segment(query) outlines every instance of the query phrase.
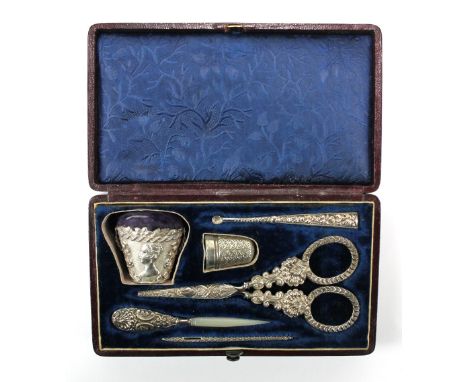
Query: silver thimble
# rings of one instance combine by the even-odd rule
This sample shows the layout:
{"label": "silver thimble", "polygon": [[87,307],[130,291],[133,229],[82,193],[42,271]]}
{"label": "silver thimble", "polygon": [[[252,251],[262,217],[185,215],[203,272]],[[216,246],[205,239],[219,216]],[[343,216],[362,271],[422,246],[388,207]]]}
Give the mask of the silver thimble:
{"label": "silver thimble", "polygon": [[225,270],[233,268],[245,267],[254,264],[257,260],[259,251],[257,242],[249,237],[238,235],[205,233],[203,236],[204,262],[203,272],[210,272],[220,270]]}
{"label": "silver thimble", "polygon": [[135,283],[148,284],[155,284],[166,283],[171,280],[175,263],[181,251],[185,235],[185,223],[178,215],[163,211],[137,211],[123,214],[118,218],[115,230],[119,245],[123,253],[130,277]]}

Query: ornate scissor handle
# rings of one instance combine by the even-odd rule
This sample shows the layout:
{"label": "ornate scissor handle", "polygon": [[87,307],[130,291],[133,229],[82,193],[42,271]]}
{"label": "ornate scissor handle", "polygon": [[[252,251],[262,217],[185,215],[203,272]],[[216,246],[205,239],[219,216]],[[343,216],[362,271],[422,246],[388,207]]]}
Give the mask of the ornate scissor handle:
{"label": "ornate scissor handle", "polygon": [[[271,288],[274,283],[280,286],[286,285],[295,287],[304,283],[306,278],[315,283],[321,285],[332,285],[340,282],[350,277],[357,267],[359,260],[359,254],[354,244],[348,239],[341,236],[328,236],[314,242],[307,248],[303,254],[302,259],[296,257],[292,257],[282,262],[280,267],[275,267],[270,273],[266,272],[260,275],[256,275],[248,282],[244,283],[242,290],[247,290],[251,288],[258,290],[265,288]],[[331,277],[325,278],[317,276],[312,270],[309,264],[310,257],[318,248],[328,244],[342,244],[349,250],[351,257],[351,261],[349,267],[342,273]]]}
{"label": "ornate scissor handle", "polygon": [[311,256],[318,248],[328,244],[342,244],[349,250],[351,257],[351,261],[349,267],[342,273],[331,277],[325,278],[317,276],[308,265],[307,276],[312,282],[321,285],[332,285],[340,282],[350,277],[357,267],[359,260],[359,254],[354,244],[348,239],[341,236],[328,236],[314,242],[307,248],[302,257],[302,261],[306,262],[309,266],[309,261]]}
{"label": "ornate scissor handle", "polygon": [[[283,311],[288,317],[297,317],[303,315],[309,324],[316,329],[326,332],[338,332],[346,330],[353,325],[359,316],[360,312],[360,305],[355,295],[348,290],[337,286],[324,286],[316,289],[307,296],[300,290],[296,289],[288,290],[286,293],[280,292],[273,294],[269,291],[264,292],[260,290],[256,290],[251,293],[245,291],[243,295],[255,304],[261,304],[266,307],[272,305],[275,309]],[[311,306],[315,298],[323,294],[337,294],[346,297],[350,302],[352,306],[352,313],[349,319],[344,323],[337,325],[327,325],[316,320],[313,316]]]}
{"label": "ornate scissor handle", "polygon": [[[360,308],[359,301],[353,293],[346,289],[340,287],[334,286],[324,286],[316,289],[309,294],[308,299],[309,303],[308,307],[309,309],[303,314],[310,325],[320,330],[327,332],[337,332],[346,330],[353,325],[358,318],[360,313]],[[337,325],[329,325],[318,322],[313,316],[311,306],[315,298],[322,294],[335,294],[342,295],[347,298],[350,302],[352,306],[352,313],[349,319],[345,322],[341,324]]]}
{"label": "ornate scissor handle", "polygon": [[[351,276],[357,267],[359,259],[359,255],[355,246],[350,240],[340,236],[327,236],[312,243],[304,252],[302,258],[292,257],[282,262],[281,266],[273,269],[271,273],[266,272],[261,275],[255,276],[240,289],[246,298],[257,304],[262,304],[267,307],[271,305],[277,310],[281,310],[290,317],[304,316],[310,325],[322,331],[329,332],[337,332],[345,330],[352,326],[359,316],[360,306],[356,296],[346,289],[332,285],[340,282]],[[343,245],[349,250],[351,257],[350,265],[344,272],[328,278],[318,277],[311,269],[309,263],[310,258],[317,249],[325,245],[334,243]],[[353,310],[351,316],[345,323],[338,325],[328,325],[318,322],[312,315],[311,304],[320,294],[340,294],[350,301]],[[263,288],[271,288],[273,284],[293,286],[298,286],[304,283],[307,278],[318,285],[324,285],[311,292],[308,296],[298,289],[292,289],[285,293],[281,292],[273,294],[269,291],[263,292]],[[251,288],[255,290],[251,293],[247,291]]]}

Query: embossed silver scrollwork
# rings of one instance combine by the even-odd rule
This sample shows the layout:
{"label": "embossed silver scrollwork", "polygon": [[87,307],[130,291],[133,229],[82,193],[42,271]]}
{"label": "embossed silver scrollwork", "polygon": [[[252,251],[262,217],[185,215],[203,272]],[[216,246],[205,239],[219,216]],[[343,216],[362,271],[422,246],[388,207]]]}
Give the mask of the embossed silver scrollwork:
{"label": "embossed silver scrollwork", "polygon": [[239,288],[228,284],[214,284],[210,285],[202,285],[169,289],[141,291],[137,294],[142,297],[157,297],[180,298],[210,299],[218,299],[227,298],[239,292]]}
{"label": "embossed silver scrollwork", "polygon": [[118,329],[126,331],[146,331],[171,327],[183,322],[186,322],[186,320],[145,309],[131,308],[123,308],[117,310],[113,313],[111,318],[112,322]]}
{"label": "embossed silver scrollwork", "polygon": [[[301,291],[297,289],[288,290],[286,293],[280,292],[273,294],[269,291],[263,292],[257,289],[251,293],[245,291],[243,295],[253,303],[257,304],[261,304],[266,307],[271,306],[290,317],[298,317],[303,315],[311,326],[322,331],[329,332],[338,332],[346,330],[353,325],[358,318],[360,313],[360,305],[355,295],[346,289],[334,286],[324,286],[316,289],[307,296]],[[341,295],[347,298],[350,302],[352,306],[352,313],[350,317],[345,323],[338,325],[329,325],[319,322],[313,317],[311,305],[317,296],[328,293]]]}

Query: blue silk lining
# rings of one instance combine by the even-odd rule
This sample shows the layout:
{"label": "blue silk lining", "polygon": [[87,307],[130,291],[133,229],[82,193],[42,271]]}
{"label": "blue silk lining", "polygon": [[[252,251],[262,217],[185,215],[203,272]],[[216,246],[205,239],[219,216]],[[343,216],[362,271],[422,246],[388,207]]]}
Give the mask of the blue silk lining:
{"label": "blue silk lining", "polygon": [[253,183],[372,184],[373,90],[373,37],[369,34],[269,33],[251,33],[229,34],[217,32],[111,32],[99,34],[97,42],[98,155],[98,183],[113,183],[212,181]]}

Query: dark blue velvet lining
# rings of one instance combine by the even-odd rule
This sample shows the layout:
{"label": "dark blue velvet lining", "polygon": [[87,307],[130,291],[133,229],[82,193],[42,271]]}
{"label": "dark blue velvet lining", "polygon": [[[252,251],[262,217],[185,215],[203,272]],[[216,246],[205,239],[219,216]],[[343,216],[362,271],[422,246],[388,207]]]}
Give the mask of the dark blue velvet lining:
{"label": "dark blue velvet lining", "polygon": [[[100,317],[100,335],[103,348],[204,348],[230,346],[295,349],[300,348],[366,348],[368,344],[368,329],[373,203],[364,203],[308,204],[188,204],[153,205],[100,204],[96,207],[97,253]],[[360,253],[360,262],[354,274],[340,285],[352,291],[358,299],[361,307],[361,314],[354,326],[344,332],[332,334],[320,332],[308,325],[304,318],[290,318],[272,308],[255,305],[239,296],[223,300],[156,299],[137,297],[137,291],[152,288],[147,286],[130,286],[121,284],[116,263],[100,229],[103,218],[111,212],[150,207],[178,212],[187,218],[191,226],[191,235],[182,256],[176,276],[175,286],[215,283],[219,282],[239,285],[253,276],[272,269],[288,257],[301,256],[304,250],[314,241],[327,235],[341,235],[353,241]],[[128,333],[115,329],[110,320],[113,310],[128,306],[146,308],[181,317],[200,316],[231,316],[271,321],[268,325],[223,329],[182,327],[153,333]],[[204,274],[201,269],[203,256],[201,238],[203,232],[231,233],[250,236],[258,242],[260,250],[258,261],[250,267]],[[211,217],[215,215],[236,216],[322,212],[355,211],[359,213],[360,223],[358,230],[280,225],[228,223],[216,226],[211,223]],[[295,338],[290,341],[217,344],[209,343],[182,344],[163,342],[160,337],[177,336],[225,336],[289,335]],[[341,245],[330,245],[317,253],[317,259],[310,260],[316,274],[337,273],[348,265],[349,258]],[[313,305],[314,316],[319,319],[327,320],[329,324],[337,324],[346,320],[349,313],[349,304],[338,297],[324,296]],[[298,288],[308,293],[318,286],[308,281]],[[288,290],[287,286],[279,289]]]}
{"label": "dark blue velvet lining", "polygon": [[370,184],[372,180],[372,166],[373,42],[371,34],[329,34],[243,33],[239,34],[182,32],[138,33],[113,33],[100,34],[97,42],[98,78],[98,179],[103,183],[157,182],[164,181],[215,181],[264,183]]}

